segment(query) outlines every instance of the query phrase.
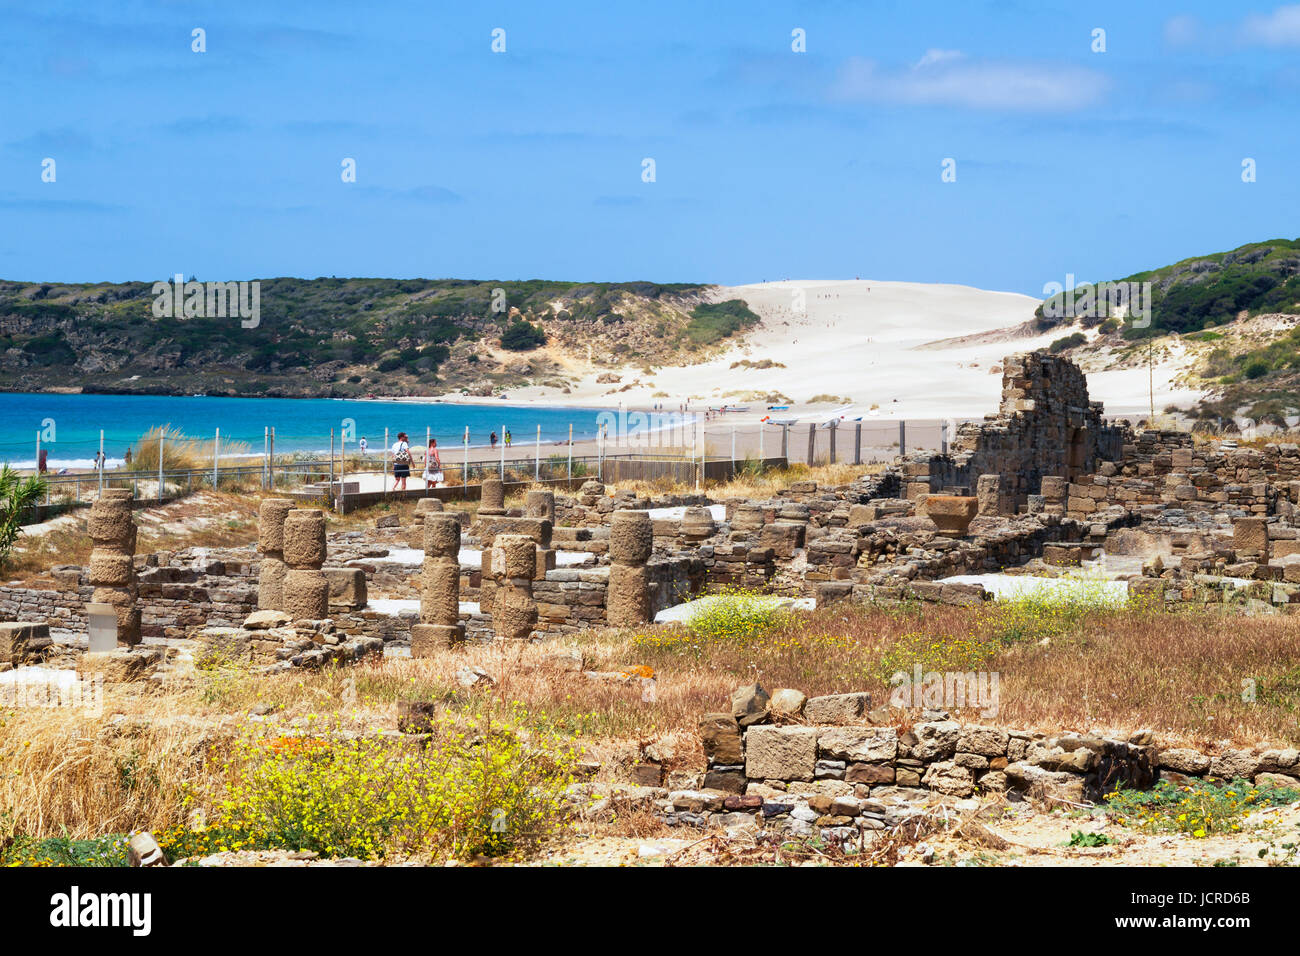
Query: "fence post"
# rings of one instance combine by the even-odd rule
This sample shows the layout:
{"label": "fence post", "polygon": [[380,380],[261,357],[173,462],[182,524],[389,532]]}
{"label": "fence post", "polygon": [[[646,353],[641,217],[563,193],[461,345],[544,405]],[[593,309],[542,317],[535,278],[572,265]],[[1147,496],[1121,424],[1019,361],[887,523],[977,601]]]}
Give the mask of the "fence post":
{"label": "fence post", "polygon": [[855,424],[854,454],[853,465],[859,465],[862,463],[861,458],[861,447],[862,425],[860,422]]}
{"label": "fence post", "polygon": [[275,433],[275,429],[272,425],[270,429],[270,442],[268,458],[267,462],[269,490],[274,491],[274,455]]}
{"label": "fence post", "polygon": [[335,482],[334,463],[335,444],[334,441],[334,430],[331,426],[330,433],[329,470],[329,477],[328,475],[331,499],[333,496],[334,486]]}
{"label": "fence post", "polygon": [[468,486],[469,470],[469,429],[467,425],[464,432],[464,463],[462,481],[463,486]]}
{"label": "fence post", "polygon": [[159,440],[159,448],[158,452],[159,456],[158,471],[158,497],[160,504],[163,499],[164,479],[164,444],[165,438],[164,434],[160,429]]}
{"label": "fence post", "polygon": [[535,461],[535,481],[540,480],[540,435],[541,427],[538,423],[535,451],[536,458]]}
{"label": "fence post", "polygon": [[215,430],[213,458],[213,486],[214,492],[218,487],[218,479],[220,436],[220,430],[219,427]]}
{"label": "fence post", "polygon": [[838,425],[838,421],[833,421],[829,427],[829,463],[833,465],[837,461],[836,452],[836,444]]}
{"label": "fence post", "polygon": [[733,480],[735,478],[737,473],[736,464],[736,429],[734,424],[731,429],[731,468]]}
{"label": "fence post", "polygon": [[810,467],[813,466],[815,458],[815,430],[816,428],[815,423],[810,423],[809,428],[807,456],[806,462]]}
{"label": "fence post", "polygon": [[36,430],[35,447],[36,453],[34,467],[34,473],[38,475],[40,474],[41,448],[41,434],[39,429]]}
{"label": "fence post", "polygon": [[571,422],[569,428],[568,449],[567,484],[571,485],[572,473],[573,441],[573,426]]}
{"label": "fence post", "polygon": [[899,455],[906,455],[906,427],[905,420],[900,420],[899,425]]}
{"label": "fence post", "polygon": [[789,463],[788,456],[788,447],[789,427],[788,423],[782,423],[781,452],[781,457],[786,460],[787,467]]}
{"label": "fence post", "polygon": [[102,498],[104,483],[104,474],[106,462],[104,455],[104,432],[101,428],[100,432],[99,453],[99,465],[98,469],[99,473],[98,481],[99,493]]}
{"label": "fence post", "polygon": [[499,444],[500,450],[500,477],[504,485],[505,471],[505,439],[506,429],[503,424],[501,431]]}
{"label": "fence post", "polygon": [[700,473],[696,469],[696,440],[697,424],[693,418],[691,424],[690,440],[691,460],[691,467],[695,482],[695,488],[698,492],[700,485]]}
{"label": "fence post", "polygon": [[388,462],[389,436],[389,429],[385,426],[384,437],[383,466],[382,489],[383,493],[387,494]]}

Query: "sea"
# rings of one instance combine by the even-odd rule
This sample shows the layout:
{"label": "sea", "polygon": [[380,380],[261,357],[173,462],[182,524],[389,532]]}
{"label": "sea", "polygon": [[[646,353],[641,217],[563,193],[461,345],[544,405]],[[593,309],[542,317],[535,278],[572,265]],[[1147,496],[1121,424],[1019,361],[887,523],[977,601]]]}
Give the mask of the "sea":
{"label": "sea", "polygon": [[387,428],[391,444],[399,430],[407,432],[414,447],[422,447],[427,432],[443,446],[463,447],[467,428],[471,447],[487,446],[493,430],[500,437],[508,428],[516,445],[532,445],[540,425],[543,445],[568,440],[570,425],[575,442],[597,437],[597,418],[605,409],[526,405],[364,400],[24,393],[0,393],[0,460],[16,468],[34,468],[38,437],[50,470],[91,468],[103,433],[103,447],[109,467],[120,464],[127,449],[135,447],[141,436],[156,426],[170,426],[188,438],[205,441],[213,439],[219,429],[223,447],[236,442],[246,446],[250,454],[262,455],[267,428],[275,428],[275,453],[328,451],[333,428],[336,449],[346,433],[349,452],[365,437],[369,450],[381,453]]}

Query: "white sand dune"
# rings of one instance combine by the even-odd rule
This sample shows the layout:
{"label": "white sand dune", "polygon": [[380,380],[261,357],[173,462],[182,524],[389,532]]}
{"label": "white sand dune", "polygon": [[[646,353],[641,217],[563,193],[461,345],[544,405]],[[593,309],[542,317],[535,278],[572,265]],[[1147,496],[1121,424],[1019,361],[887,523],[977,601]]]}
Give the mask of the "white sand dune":
{"label": "white sand dune", "polygon": [[[516,389],[511,398],[563,404],[621,404],[643,408],[657,401],[674,410],[682,401],[694,405],[747,404],[757,415],[763,412],[762,394],[786,395],[801,412],[815,396],[850,399],[857,413],[883,418],[977,418],[995,411],[1001,389],[1000,362],[1007,354],[1044,347],[1067,332],[1059,329],[1037,336],[1022,331],[1040,301],[1030,296],[955,285],[865,280],[793,280],[716,288],[713,299],[744,299],[763,320],[735,346],[708,362],[691,366],[661,368],[648,375],[637,365],[622,369],[623,384],[639,379],[642,384],[623,392],[594,380],[604,369],[591,369],[567,396],[544,388]],[[1089,377],[1092,398],[1105,402],[1109,413],[1142,414],[1150,405],[1146,368],[1099,372]],[[1174,384],[1181,367],[1175,355],[1155,368],[1155,401],[1157,412],[1171,402],[1188,403],[1200,394]],[[755,363],[766,359],[783,366],[760,369],[731,366],[745,359]],[[818,402],[822,408],[840,403]]]}

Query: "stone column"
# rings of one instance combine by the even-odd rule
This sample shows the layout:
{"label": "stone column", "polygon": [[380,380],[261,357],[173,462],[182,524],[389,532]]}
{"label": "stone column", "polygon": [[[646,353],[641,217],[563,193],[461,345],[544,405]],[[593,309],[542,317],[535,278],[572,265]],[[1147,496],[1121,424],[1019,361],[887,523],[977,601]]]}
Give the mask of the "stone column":
{"label": "stone column", "polygon": [[455,646],[465,641],[464,627],[459,620],[459,592],[460,580],[459,555],[461,532],[460,523],[454,515],[428,514],[424,521],[424,558],[421,581],[421,604],[420,623],[411,628],[411,651],[413,657],[432,657],[437,649]]}
{"label": "stone column", "polygon": [[320,620],[328,617],[329,583],[321,568],[327,556],[326,525],[324,513],[315,509],[291,509],[285,518],[283,530],[283,557],[288,569],[283,584],[283,609],[293,620]]}
{"label": "stone column", "polygon": [[486,477],[481,484],[481,493],[480,506],[478,511],[479,515],[497,516],[505,514],[504,501],[504,485],[499,477]]}
{"label": "stone column", "polygon": [[125,489],[106,489],[92,507],[88,521],[88,529],[93,545],[88,572],[89,583],[94,587],[92,602],[113,605],[117,619],[117,641],[130,647],[141,642],[141,612],[137,606],[138,588],[133,561],[136,545],[137,530],[131,511],[132,491]]}
{"label": "stone column", "polygon": [[1001,474],[983,474],[978,477],[976,491],[978,502],[978,515],[983,516],[996,516],[1004,513],[1003,496],[1003,483]]}
{"label": "stone column", "polygon": [[430,514],[442,513],[444,509],[443,502],[437,498],[422,498],[417,502],[412,521],[412,527],[408,539],[408,543],[411,548],[418,550],[424,550],[424,525],[427,518]]}
{"label": "stone column", "polygon": [[283,610],[284,602],[283,593],[285,577],[287,570],[283,557],[285,518],[293,507],[293,500],[282,498],[269,498],[262,501],[259,508],[259,532],[258,549],[262,555],[258,585],[258,608],[264,610]]}
{"label": "stone column", "polygon": [[612,626],[632,626],[647,623],[650,617],[649,571],[646,565],[653,551],[653,524],[647,511],[624,510],[613,513],[611,525],[610,550],[611,563],[606,603],[607,623]]}
{"label": "stone column", "polygon": [[497,537],[493,549],[493,566],[498,575],[492,610],[494,632],[498,638],[525,640],[532,636],[539,615],[532,591],[532,583],[536,568],[536,544],[527,535],[503,534]]}
{"label": "stone column", "polygon": [[536,531],[529,529],[538,547],[536,579],[544,579],[546,572],[556,567],[556,552],[551,546],[551,536],[555,521],[556,512],[554,492],[547,490],[533,490],[526,493],[524,517],[536,523]]}

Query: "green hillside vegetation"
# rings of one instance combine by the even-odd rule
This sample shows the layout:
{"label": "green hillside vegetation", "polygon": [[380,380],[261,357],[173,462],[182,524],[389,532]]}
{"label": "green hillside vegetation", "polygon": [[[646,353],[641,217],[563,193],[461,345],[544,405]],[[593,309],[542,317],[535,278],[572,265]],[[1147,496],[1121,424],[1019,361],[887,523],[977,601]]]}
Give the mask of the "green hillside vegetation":
{"label": "green hillside vegetation", "polygon": [[[1252,315],[1274,312],[1300,312],[1300,240],[1277,239],[1244,245],[1231,251],[1191,258],[1165,267],[1129,275],[1118,282],[1152,282],[1153,297],[1152,320],[1148,328],[1136,328],[1125,322],[1122,334],[1127,339],[1139,339],[1171,333],[1190,334],[1235,320],[1242,312]],[[1036,311],[1036,319],[1043,330],[1075,321],[1069,318],[1060,319],[1047,316],[1048,306],[1066,294],[1046,298]]]}
{"label": "green hillside vegetation", "polygon": [[105,392],[350,396],[381,389],[390,394],[430,392],[432,386],[456,387],[486,378],[501,388],[510,383],[504,370],[482,369],[475,343],[528,352],[571,326],[570,340],[593,328],[615,342],[643,315],[672,316],[653,343],[666,350],[715,341],[758,319],[740,301],[707,308],[696,318],[691,311],[707,287],[696,284],[348,278],[277,278],[260,280],[260,323],[245,329],[237,317],[154,317],[152,282],[64,284],[0,281],[0,389],[24,391],[66,386]]}
{"label": "green hillside vegetation", "polygon": [[717,303],[703,303],[695,307],[691,313],[691,320],[686,330],[687,335],[692,342],[699,345],[710,345],[760,322],[760,317],[750,309],[743,300],[733,299]]}

